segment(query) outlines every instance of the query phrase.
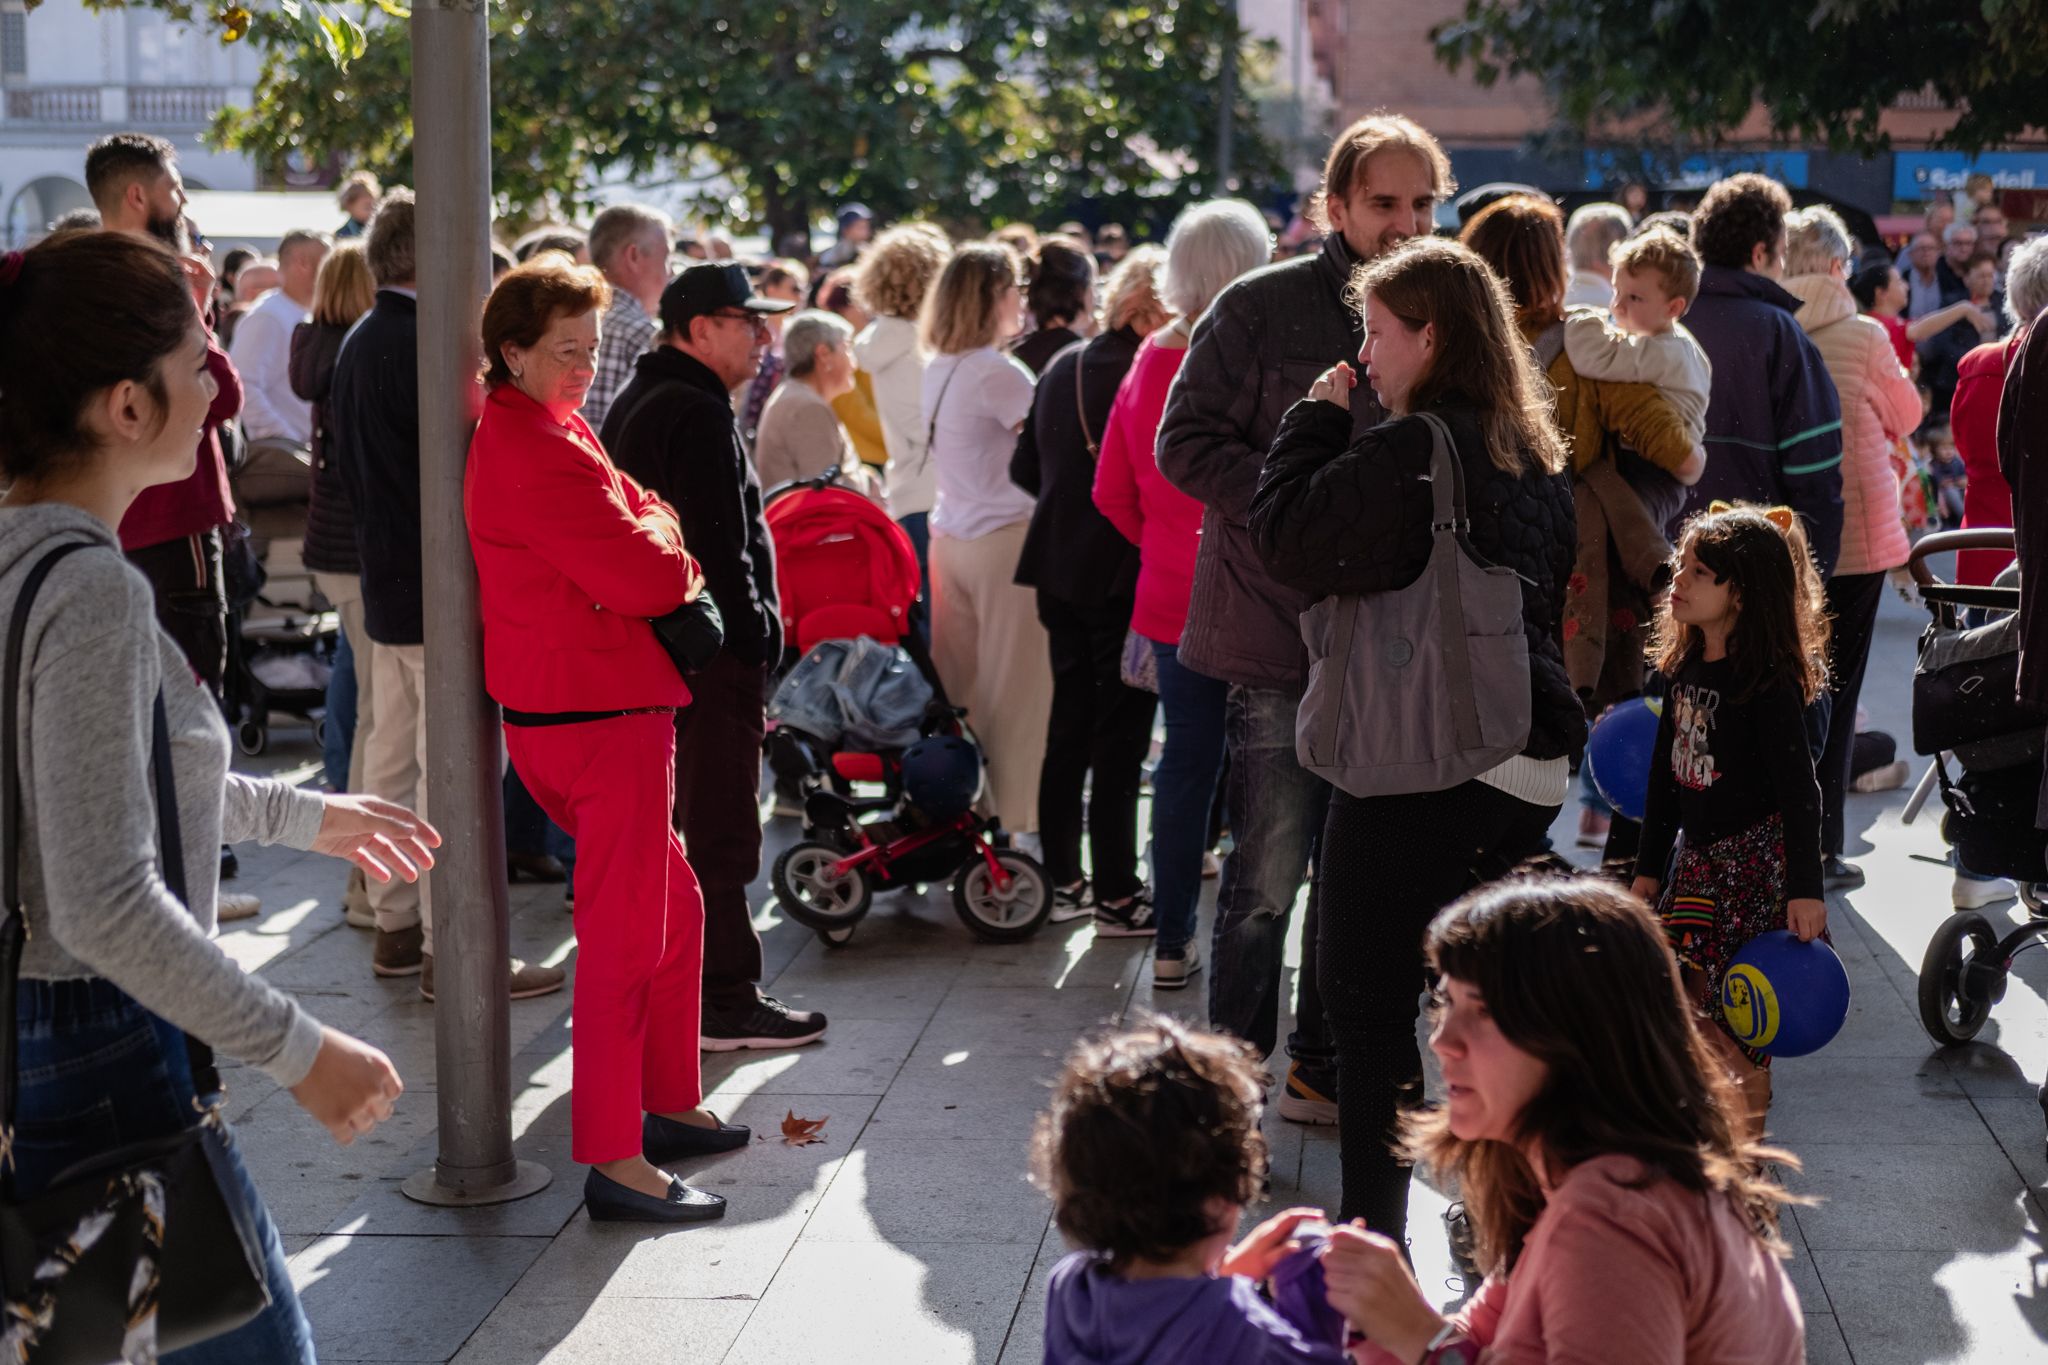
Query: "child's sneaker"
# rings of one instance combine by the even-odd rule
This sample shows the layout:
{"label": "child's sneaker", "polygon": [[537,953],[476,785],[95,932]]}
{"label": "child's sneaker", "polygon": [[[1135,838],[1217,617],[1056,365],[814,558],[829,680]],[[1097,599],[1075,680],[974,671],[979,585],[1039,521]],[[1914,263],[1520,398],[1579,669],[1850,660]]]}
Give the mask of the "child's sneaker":
{"label": "child's sneaker", "polygon": [[1905,786],[1912,772],[1906,760],[1897,760],[1892,763],[1877,767],[1855,777],[1851,782],[1851,790],[1860,793],[1873,793],[1897,789]]}
{"label": "child's sneaker", "polygon": [[1153,983],[1155,991],[1184,989],[1201,967],[1199,952],[1195,945],[1191,943],[1176,954],[1160,953],[1155,957]]}
{"label": "child's sneaker", "polygon": [[1090,883],[1084,880],[1069,887],[1056,887],[1053,894],[1053,905],[1049,917],[1051,923],[1063,923],[1089,916],[1096,908],[1094,892]]}
{"label": "child's sneaker", "polygon": [[1094,907],[1094,929],[1096,937],[1143,937],[1156,935],[1156,925],[1149,889],[1142,887],[1128,901],[1118,906],[1111,906],[1096,900]]}

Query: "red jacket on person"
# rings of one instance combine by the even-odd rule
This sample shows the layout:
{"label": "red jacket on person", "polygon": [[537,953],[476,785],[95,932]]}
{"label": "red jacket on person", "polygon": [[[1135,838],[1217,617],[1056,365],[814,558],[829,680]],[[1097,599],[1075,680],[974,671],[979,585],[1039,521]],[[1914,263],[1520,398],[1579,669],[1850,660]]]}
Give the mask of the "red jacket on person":
{"label": "red jacket on person", "polygon": [[[2027,329],[2021,328],[2009,337],[1982,344],[1967,353],[1959,363],[1957,383],[1950,410],[1951,435],[1968,476],[1962,525],[1964,529],[2001,528],[2013,526],[2012,491],[2000,469],[1996,439],[1996,427],[2007,367],[2014,353],[2025,343]],[[2010,551],[1964,551],[1958,555],[1957,582],[1988,586],[2015,558]]]}
{"label": "red jacket on person", "polygon": [[239,414],[244,396],[239,376],[226,352],[210,337],[207,349],[207,366],[218,386],[198,443],[194,472],[182,480],[143,489],[122,520],[118,533],[124,551],[135,551],[200,534],[228,524],[233,518],[233,497],[219,438],[219,428]]}
{"label": "red jacket on person", "polygon": [[676,608],[703,588],[701,571],[685,549],[674,510],[616,468],[580,415],[558,425],[539,404],[509,383],[490,393],[469,450],[464,489],[465,517],[479,577],[487,692],[504,707],[526,712],[605,711],[688,704],[690,693],[647,621]]}

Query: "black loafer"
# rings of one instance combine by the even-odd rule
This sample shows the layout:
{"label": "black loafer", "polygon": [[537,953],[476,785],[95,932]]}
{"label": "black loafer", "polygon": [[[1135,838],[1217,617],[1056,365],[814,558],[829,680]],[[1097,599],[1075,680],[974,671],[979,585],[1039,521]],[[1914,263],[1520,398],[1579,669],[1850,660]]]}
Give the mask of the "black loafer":
{"label": "black loafer", "polygon": [[684,1157],[720,1154],[748,1146],[752,1136],[750,1127],[721,1123],[714,1129],[667,1119],[651,1113],[643,1115],[643,1152],[648,1161],[658,1166]]}
{"label": "black loafer", "polygon": [[611,1180],[592,1167],[587,1174],[585,1186],[586,1211],[593,1221],[629,1221],[671,1223],[685,1223],[715,1220],[724,1216],[727,1201],[721,1196],[689,1186],[672,1177],[667,1199],[657,1199]]}

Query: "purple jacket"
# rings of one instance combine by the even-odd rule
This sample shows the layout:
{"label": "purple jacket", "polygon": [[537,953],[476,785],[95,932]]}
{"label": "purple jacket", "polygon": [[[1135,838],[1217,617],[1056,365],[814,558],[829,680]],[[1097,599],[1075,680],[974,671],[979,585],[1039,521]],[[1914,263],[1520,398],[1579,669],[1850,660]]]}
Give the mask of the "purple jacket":
{"label": "purple jacket", "polygon": [[1235,1276],[1126,1280],[1112,1274],[1099,1254],[1085,1251],[1068,1254],[1055,1268],[1049,1287],[1043,1365],[1261,1365],[1345,1365],[1349,1358],[1340,1347],[1309,1339],[1309,1324],[1296,1325],[1260,1296],[1251,1280]]}

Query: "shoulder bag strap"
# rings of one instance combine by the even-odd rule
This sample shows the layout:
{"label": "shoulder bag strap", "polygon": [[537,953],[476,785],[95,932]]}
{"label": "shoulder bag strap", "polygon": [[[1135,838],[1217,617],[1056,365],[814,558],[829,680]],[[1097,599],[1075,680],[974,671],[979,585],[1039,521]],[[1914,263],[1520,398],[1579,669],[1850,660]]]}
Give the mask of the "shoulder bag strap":
{"label": "shoulder bag strap", "polygon": [[933,453],[937,418],[941,410],[944,399],[952,381],[959,372],[961,358],[957,358],[953,370],[947,375],[935,400],[928,424],[927,442],[924,453],[925,462],[929,463]]}
{"label": "shoulder bag strap", "polygon": [[4,897],[5,922],[0,925],[0,1191],[11,1195],[13,1184],[12,1150],[17,1100],[17,1020],[18,972],[28,932],[20,886],[21,839],[20,738],[19,693],[25,638],[31,607],[47,576],[61,559],[91,543],[77,540],[53,548],[32,566],[17,597],[6,637],[4,675],[5,696],[0,696],[0,746],[4,746],[4,774],[0,774],[0,805],[4,805],[4,818],[0,818],[0,835],[5,841],[4,853],[0,853],[0,897]]}
{"label": "shoulder bag strap", "polygon": [[1077,353],[1075,391],[1078,418],[1083,439],[1092,461],[1099,460],[1099,444],[1089,430],[1085,404],[1084,372],[1087,352],[1092,343],[1092,339],[1081,343],[1081,350]]}
{"label": "shoulder bag strap", "polygon": [[1432,488],[1434,503],[1433,531],[1436,544],[1427,573],[1432,574],[1443,635],[1440,648],[1457,741],[1461,749],[1477,749],[1482,741],[1465,621],[1459,569],[1462,548],[1458,541],[1470,528],[1464,494],[1461,462],[1447,424],[1438,415],[1426,412],[1419,414],[1432,433]]}

